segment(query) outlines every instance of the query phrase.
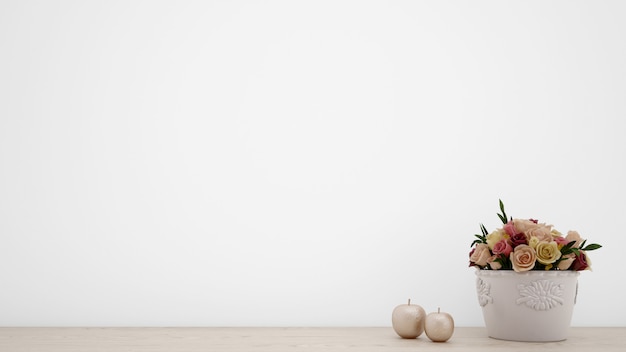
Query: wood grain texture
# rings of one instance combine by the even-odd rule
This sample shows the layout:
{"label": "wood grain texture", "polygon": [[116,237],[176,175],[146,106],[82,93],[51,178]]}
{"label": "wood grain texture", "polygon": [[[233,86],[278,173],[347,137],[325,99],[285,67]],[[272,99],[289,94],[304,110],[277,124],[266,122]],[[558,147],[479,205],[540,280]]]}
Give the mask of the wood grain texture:
{"label": "wood grain texture", "polygon": [[504,341],[488,338],[484,328],[457,328],[452,338],[446,343],[433,343],[424,335],[417,339],[409,340],[399,338],[390,327],[354,328],[184,328],[23,328],[7,327],[0,329],[0,352],[16,352],[35,351],[39,352],[76,351],[84,352],[99,351],[115,352],[122,351],[152,352],[179,351],[183,352],[202,351],[355,351],[363,352],[374,351],[482,351],[565,351],[569,352],[586,351],[596,351],[607,352],[626,350],[626,328],[572,328],[568,341],[545,343],[528,343]]}

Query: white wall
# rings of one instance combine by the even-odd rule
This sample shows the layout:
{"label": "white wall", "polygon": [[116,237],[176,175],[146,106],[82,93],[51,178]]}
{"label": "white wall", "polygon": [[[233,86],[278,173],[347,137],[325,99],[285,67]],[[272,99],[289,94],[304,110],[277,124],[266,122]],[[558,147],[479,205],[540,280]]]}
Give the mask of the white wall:
{"label": "white wall", "polygon": [[591,254],[595,271],[582,273],[574,326],[625,326],[624,284],[613,280],[623,267],[626,161],[626,2],[614,1],[266,1],[1,1],[0,10],[0,326],[188,326],[389,326],[391,310],[410,297],[431,312],[439,306],[453,315],[458,326],[483,325],[475,294],[473,270],[466,267],[469,244],[481,221],[491,230],[498,226],[497,200],[502,197],[511,216],[540,218],[564,232],[572,228],[605,247]]}

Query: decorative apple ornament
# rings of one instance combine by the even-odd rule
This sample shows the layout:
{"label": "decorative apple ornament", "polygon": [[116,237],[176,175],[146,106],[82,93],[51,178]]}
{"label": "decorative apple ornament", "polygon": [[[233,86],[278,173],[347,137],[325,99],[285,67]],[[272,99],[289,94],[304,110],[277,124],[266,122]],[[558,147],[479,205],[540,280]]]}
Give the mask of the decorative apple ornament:
{"label": "decorative apple ornament", "polygon": [[426,316],[425,321],[424,327],[426,335],[434,342],[444,342],[448,340],[453,334],[454,330],[454,321],[451,315],[447,313],[440,311],[439,307],[437,313],[433,312]]}
{"label": "decorative apple ornament", "polygon": [[412,339],[416,338],[424,332],[424,325],[426,314],[424,309],[418,305],[411,305],[411,300],[409,299],[407,304],[403,304],[396,307],[395,308],[392,313],[392,324],[393,328],[398,335],[403,338]]}

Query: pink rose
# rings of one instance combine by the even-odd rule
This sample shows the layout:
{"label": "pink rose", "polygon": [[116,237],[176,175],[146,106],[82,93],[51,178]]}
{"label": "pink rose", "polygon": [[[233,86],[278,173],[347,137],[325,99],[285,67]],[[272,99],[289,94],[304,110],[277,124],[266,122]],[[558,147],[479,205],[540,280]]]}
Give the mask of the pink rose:
{"label": "pink rose", "polygon": [[591,270],[590,267],[591,263],[590,263],[589,259],[584,251],[579,251],[579,254],[575,256],[575,258],[570,268],[572,270],[578,271],[587,270]]}
{"label": "pink rose", "polygon": [[513,249],[510,243],[506,239],[502,239],[502,240],[498,242],[494,245],[493,252],[495,254],[502,254],[508,257],[509,255],[513,250]]}
{"label": "pink rose", "polygon": [[486,265],[488,260],[491,256],[491,254],[488,245],[484,243],[479,243],[476,247],[470,256],[470,261],[474,263],[478,266],[483,267]]}
{"label": "pink rose", "polygon": [[528,245],[518,245],[514,250],[510,258],[514,271],[519,272],[523,272],[528,271],[534,268],[535,264],[536,257],[536,253],[534,249]]}
{"label": "pink rose", "polygon": [[514,223],[511,221],[510,221],[506,224],[505,224],[503,228],[507,234],[511,237],[515,236],[517,234]]}
{"label": "pink rose", "polygon": [[561,236],[557,236],[553,237],[554,241],[560,246],[564,246],[568,244],[568,243],[572,241],[570,241],[565,238]]}
{"label": "pink rose", "polygon": [[528,244],[528,241],[526,235],[522,233],[519,233],[510,237],[511,245],[514,248],[518,246],[518,245],[527,244]]}

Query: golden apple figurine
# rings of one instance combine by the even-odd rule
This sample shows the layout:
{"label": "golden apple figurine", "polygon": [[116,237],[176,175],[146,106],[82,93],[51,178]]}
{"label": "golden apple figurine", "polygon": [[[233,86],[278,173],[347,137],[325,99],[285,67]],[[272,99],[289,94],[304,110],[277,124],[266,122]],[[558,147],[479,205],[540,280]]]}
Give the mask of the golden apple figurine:
{"label": "golden apple figurine", "polygon": [[426,316],[424,328],[428,338],[435,342],[444,342],[448,340],[453,335],[454,329],[454,321],[451,315],[447,313],[440,311],[440,307],[438,310],[439,311],[431,313]]}
{"label": "golden apple figurine", "polygon": [[420,306],[415,304],[411,305],[411,300],[409,299],[407,304],[403,304],[396,307],[395,308],[392,313],[392,325],[394,330],[401,338],[412,339],[419,337],[424,331],[424,326],[426,314],[424,309]]}

